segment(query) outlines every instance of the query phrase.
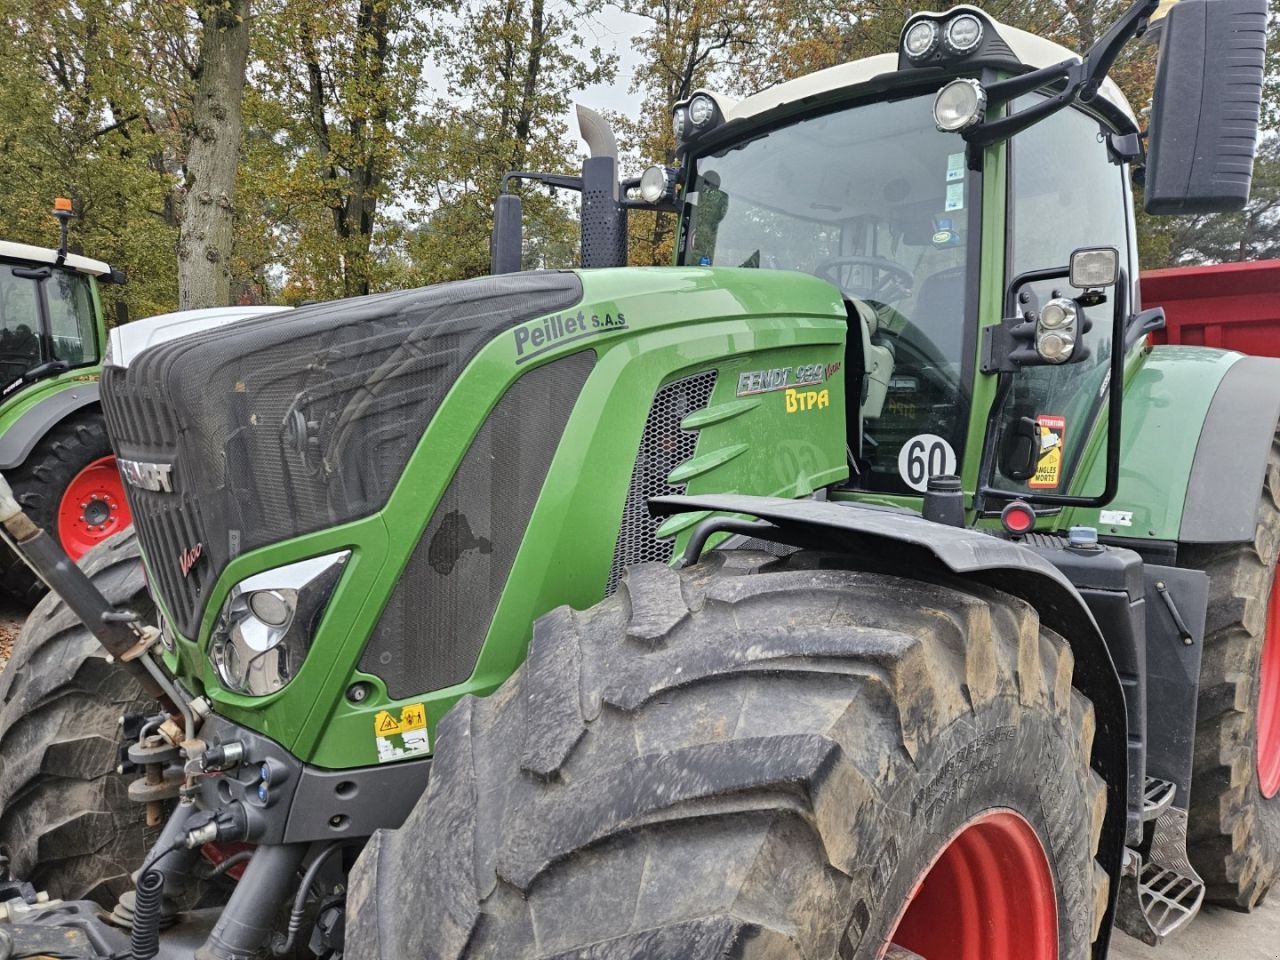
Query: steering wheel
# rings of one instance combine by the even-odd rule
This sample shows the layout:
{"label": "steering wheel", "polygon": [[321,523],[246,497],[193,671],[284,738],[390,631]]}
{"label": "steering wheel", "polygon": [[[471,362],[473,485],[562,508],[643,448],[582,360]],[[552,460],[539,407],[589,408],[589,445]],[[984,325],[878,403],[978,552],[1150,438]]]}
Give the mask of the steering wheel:
{"label": "steering wheel", "polygon": [[[817,265],[814,270],[815,275],[830,282],[851,297],[859,299],[890,300],[900,298],[887,289],[895,281],[904,292],[909,292],[915,283],[913,274],[892,260],[882,257],[854,255],[846,255],[828,258]],[[864,288],[851,288],[840,280],[836,267],[863,266],[871,268],[872,283]]]}

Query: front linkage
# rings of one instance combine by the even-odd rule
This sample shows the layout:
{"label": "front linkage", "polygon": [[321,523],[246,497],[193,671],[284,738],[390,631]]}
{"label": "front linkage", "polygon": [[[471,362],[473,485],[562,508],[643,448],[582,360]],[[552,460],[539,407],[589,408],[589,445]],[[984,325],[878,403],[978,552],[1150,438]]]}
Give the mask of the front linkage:
{"label": "front linkage", "polygon": [[[342,928],[343,854],[355,857],[353,846],[364,839],[286,842],[288,803],[271,808],[271,788],[302,780],[302,764],[266,739],[211,715],[207,700],[187,696],[150,654],[161,633],[134,611],[117,609],[49,534],[37,527],[18,505],[7,482],[0,475],[0,523],[4,537],[95,636],[115,664],[127,671],[160,706],[154,714],[121,718],[126,740],[121,769],[137,769],[141,775],[129,785],[129,799],[146,805],[147,826],[163,826],[135,877],[137,889],[123,894],[110,915],[97,902],[55,900],[26,882],[6,878],[8,865],[0,862],[0,922],[0,956],[6,959],[50,955],[88,960],[103,958],[197,957],[201,960],[229,960],[264,954],[287,957],[306,944],[317,957],[336,952],[329,936]],[[186,911],[179,917],[176,903],[192,901],[193,887],[207,879],[195,869],[203,851],[219,861],[212,874],[243,872],[225,906]],[[314,928],[307,944],[298,943],[305,915]],[[320,883],[319,911],[309,909],[308,894]],[[293,897],[287,920],[281,921],[280,906]],[[243,801],[251,794],[261,802],[251,807]],[[295,877],[306,866],[294,895]],[[249,756],[267,758],[246,766]],[[176,801],[165,821],[163,810]]]}

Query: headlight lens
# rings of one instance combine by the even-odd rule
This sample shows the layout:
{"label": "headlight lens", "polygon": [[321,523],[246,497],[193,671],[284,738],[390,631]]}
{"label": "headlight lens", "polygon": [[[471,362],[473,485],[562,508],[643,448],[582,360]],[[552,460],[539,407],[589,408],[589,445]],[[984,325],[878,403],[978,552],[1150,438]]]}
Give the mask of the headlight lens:
{"label": "headlight lens", "polygon": [[672,125],[673,135],[678,145],[685,137],[686,113],[684,108],[680,107],[673,112],[672,121]]}
{"label": "headlight lens", "polygon": [[959,54],[968,53],[977,47],[982,38],[983,28],[978,18],[970,14],[962,14],[951,19],[947,25],[945,32],[945,41],[948,48],[952,51]]}
{"label": "headlight lens", "polygon": [[932,53],[937,47],[940,37],[940,31],[938,26],[934,21],[924,20],[912,25],[906,32],[903,38],[903,48],[907,56],[913,60],[920,60]]}
{"label": "headlight lens", "polygon": [[279,567],[247,578],[233,587],[219,614],[210,645],[209,659],[222,684],[229,690],[251,696],[264,696],[280,690],[293,679],[306,656],[316,628],[351,552],[347,550]]}
{"label": "headlight lens", "polygon": [[1050,363],[1062,363],[1070,359],[1074,352],[1076,344],[1078,312],[1075,302],[1067,298],[1053,298],[1045,304],[1038,315],[1035,338],[1035,347],[1041,358]]}
{"label": "headlight lens", "polygon": [[655,165],[646,169],[640,178],[638,189],[640,196],[646,203],[655,204],[662,200],[668,193],[669,183],[667,172],[665,167]]}
{"label": "headlight lens", "polygon": [[934,103],[934,118],[938,129],[943,132],[954,132],[963,130],[981,121],[985,113],[987,98],[985,90],[978,81],[966,78],[951,81],[939,90]]}
{"label": "headlight lens", "polygon": [[690,100],[688,108],[690,120],[695,127],[704,127],[713,119],[715,112],[715,104],[711,97],[705,94],[697,94]]}

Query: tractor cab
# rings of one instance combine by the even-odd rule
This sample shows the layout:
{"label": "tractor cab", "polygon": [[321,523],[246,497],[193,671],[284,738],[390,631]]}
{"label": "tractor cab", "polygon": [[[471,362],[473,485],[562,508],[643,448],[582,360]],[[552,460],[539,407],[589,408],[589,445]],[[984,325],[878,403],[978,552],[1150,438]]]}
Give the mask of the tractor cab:
{"label": "tractor cab", "polygon": [[70,202],[60,198],[53,213],[61,220],[62,240],[58,250],[0,240],[0,397],[6,398],[26,385],[78,367],[98,364],[105,335],[96,283],[123,281],[124,276],[106,263],[66,251],[66,224],[71,215]]}
{"label": "tractor cab", "polygon": [[[849,496],[887,498],[917,508],[932,475],[961,476],[972,517],[994,516],[1016,498],[1048,514],[1104,505],[1116,495],[1125,359],[1163,317],[1139,310],[1137,249],[1131,181],[1136,170],[1146,173],[1145,206],[1154,213],[1238,209],[1247,199],[1249,170],[1235,159],[1242,132],[1180,105],[1236,95],[1230,71],[1210,72],[1208,50],[1224,53],[1253,39],[1234,32],[1227,17],[1203,22],[1201,6],[1184,4],[1162,17],[1154,0],[1140,0],[1083,56],[966,6],[912,15],[903,27],[897,52],[842,64],[737,100],[699,89],[673,108],[679,168],[652,168],[639,178],[614,184],[612,138],[598,116],[579,110],[591,154],[580,179],[518,172],[507,177],[580,187],[584,191],[583,266],[622,263],[628,209],[663,209],[678,216],[677,266],[799,271],[824,279],[840,290],[847,314]],[[1133,110],[1107,72],[1125,42],[1146,32],[1163,36],[1150,130],[1143,131]],[[504,192],[496,208],[494,272],[518,268],[519,198]]]}

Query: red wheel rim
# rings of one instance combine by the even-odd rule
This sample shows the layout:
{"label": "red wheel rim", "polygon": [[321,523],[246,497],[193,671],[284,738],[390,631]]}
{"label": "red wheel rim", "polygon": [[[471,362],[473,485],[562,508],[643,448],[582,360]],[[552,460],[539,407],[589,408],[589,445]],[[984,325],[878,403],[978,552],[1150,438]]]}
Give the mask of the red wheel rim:
{"label": "red wheel rim", "polygon": [[1273,584],[1269,602],[1267,622],[1261,655],[1259,693],[1257,711],[1257,764],[1260,791],[1265,798],[1274,798],[1280,791],[1280,588],[1280,579]]}
{"label": "red wheel rim", "polygon": [[928,960],[1058,960],[1057,904],[1052,874],[1045,851],[1032,826],[1013,810],[1000,809],[986,812],[962,827],[916,880],[889,941]]}
{"label": "red wheel rim", "polygon": [[81,556],[101,541],[127,527],[131,522],[131,516],[114,456],[106,456],[90,463],[76,475],[66,489],[59,505],[57,520],[57,533],[64,549],[73,560],[79,560]]}

